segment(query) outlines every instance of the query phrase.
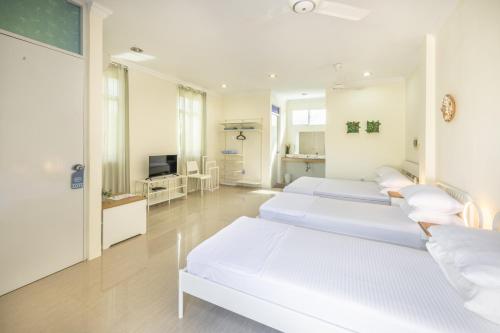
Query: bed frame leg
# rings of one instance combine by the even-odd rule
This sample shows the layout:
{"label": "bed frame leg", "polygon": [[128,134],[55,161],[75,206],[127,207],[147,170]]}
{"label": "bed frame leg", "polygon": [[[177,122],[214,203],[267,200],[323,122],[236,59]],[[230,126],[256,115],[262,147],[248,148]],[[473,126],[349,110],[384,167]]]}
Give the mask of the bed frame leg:
{"label": "bed frame leg", "polygon": [[184,293],[182,289],[181,275],[182,273],[183,272],[179,271],[179,278],[178,285],[179,283],[178,292],[178,315],[179,319],[182,319],[184,310],[183,307],[183,301]]}

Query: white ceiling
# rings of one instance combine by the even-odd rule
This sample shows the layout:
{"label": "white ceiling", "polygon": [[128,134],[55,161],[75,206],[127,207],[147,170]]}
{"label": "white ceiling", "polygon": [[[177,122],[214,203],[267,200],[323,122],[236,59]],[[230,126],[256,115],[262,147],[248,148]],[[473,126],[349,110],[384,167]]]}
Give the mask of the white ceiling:
{"label": "white ceiling", "polygon": [[[456,5],[457,0],[337,0],[347,4],[369,9],[370,15],[360,22],[350,21],[311,13],[300,15],[293,14],[289,9],[287,0],[98,0],[114,12],[106,19],[104,40],[106,52],[111,55],[127,52],[131,46],[138,46],[157,58],[140,64],[214,91],[226,92],[270,89],[282,91],[308,89],[313,90],[332,86],[338,81],[356,85],[406,76],[416,67],[418,54],[426,33],[435,31]],[[341,72],[335,72],[333,63],[344,63]],[[373,72],[372,78],[367,79],[362,76],[363,71]],[[278,73],[275,80],[268,77],[268,73]],[[227,83],[228,89],[221,89],[221,83]]]}

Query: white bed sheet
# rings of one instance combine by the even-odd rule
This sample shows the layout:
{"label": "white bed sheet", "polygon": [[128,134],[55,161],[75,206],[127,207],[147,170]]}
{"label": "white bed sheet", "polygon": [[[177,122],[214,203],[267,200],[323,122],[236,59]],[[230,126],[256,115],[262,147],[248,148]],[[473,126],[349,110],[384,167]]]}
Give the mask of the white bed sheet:
{"label": "white bed sheet", "polygon": [[463,301],[448,283],[437,265],[428,253],[414,249],[300,228],[264,220],[242,217],[194,249],[188,256],[186,269],[190,273],[225,286],[357,332],[405,332],[432,333],[499,332],[500,326],[483,319],[463,308]]}
{"label": "white bed sheet", "polygon": [[296,180],[284,188],[284,192],[317,196],[342,200],[374,203],[379,204],[390,205],[391,203],[389,196],[385,194],[380,193],[380,188],[376,182],[370,181],[362,181],[338,179],[333,179],[309,177],[301,177]]}
{"label": "white bed sheet", "polygon": [[291,224],[297,226],[342,234],[417,248],[424,249],[425,245],[421,230],[417,223],[408,218],[401,208],[397,206],[389,206],[367,203],[353,202],[289,193],[280,193],[261,205],[259,214],[260,218]]}

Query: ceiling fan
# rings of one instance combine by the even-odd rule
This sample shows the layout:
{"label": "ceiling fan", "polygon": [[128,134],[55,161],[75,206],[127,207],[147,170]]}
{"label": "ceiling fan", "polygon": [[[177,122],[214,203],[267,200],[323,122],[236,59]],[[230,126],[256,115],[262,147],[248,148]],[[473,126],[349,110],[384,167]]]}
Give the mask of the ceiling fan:
{"label": "ceiling fan", "polygon": [[360,20],[364,18],[369,14],[369,10],[344,4],[344,3],[337,2],[324,0],[289,0],[289,4],[291,8],[295,13],[299,14],[312,13],[330,16],[348,20],[352,20],[356,21]]}

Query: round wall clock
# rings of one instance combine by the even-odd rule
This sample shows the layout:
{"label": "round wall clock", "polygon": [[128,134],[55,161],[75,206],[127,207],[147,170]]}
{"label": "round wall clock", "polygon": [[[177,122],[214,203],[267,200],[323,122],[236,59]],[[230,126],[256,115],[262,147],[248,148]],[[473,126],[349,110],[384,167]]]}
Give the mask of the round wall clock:
{"label": "round wall clock", "polygon": [[443,99],[442,102],[441,107],[441,111],[443,118],[446,122],[448,122],[452,121],[455,115],[456,111],[456,106],[455,101],[452,95],[448,94],[446,94]]}

